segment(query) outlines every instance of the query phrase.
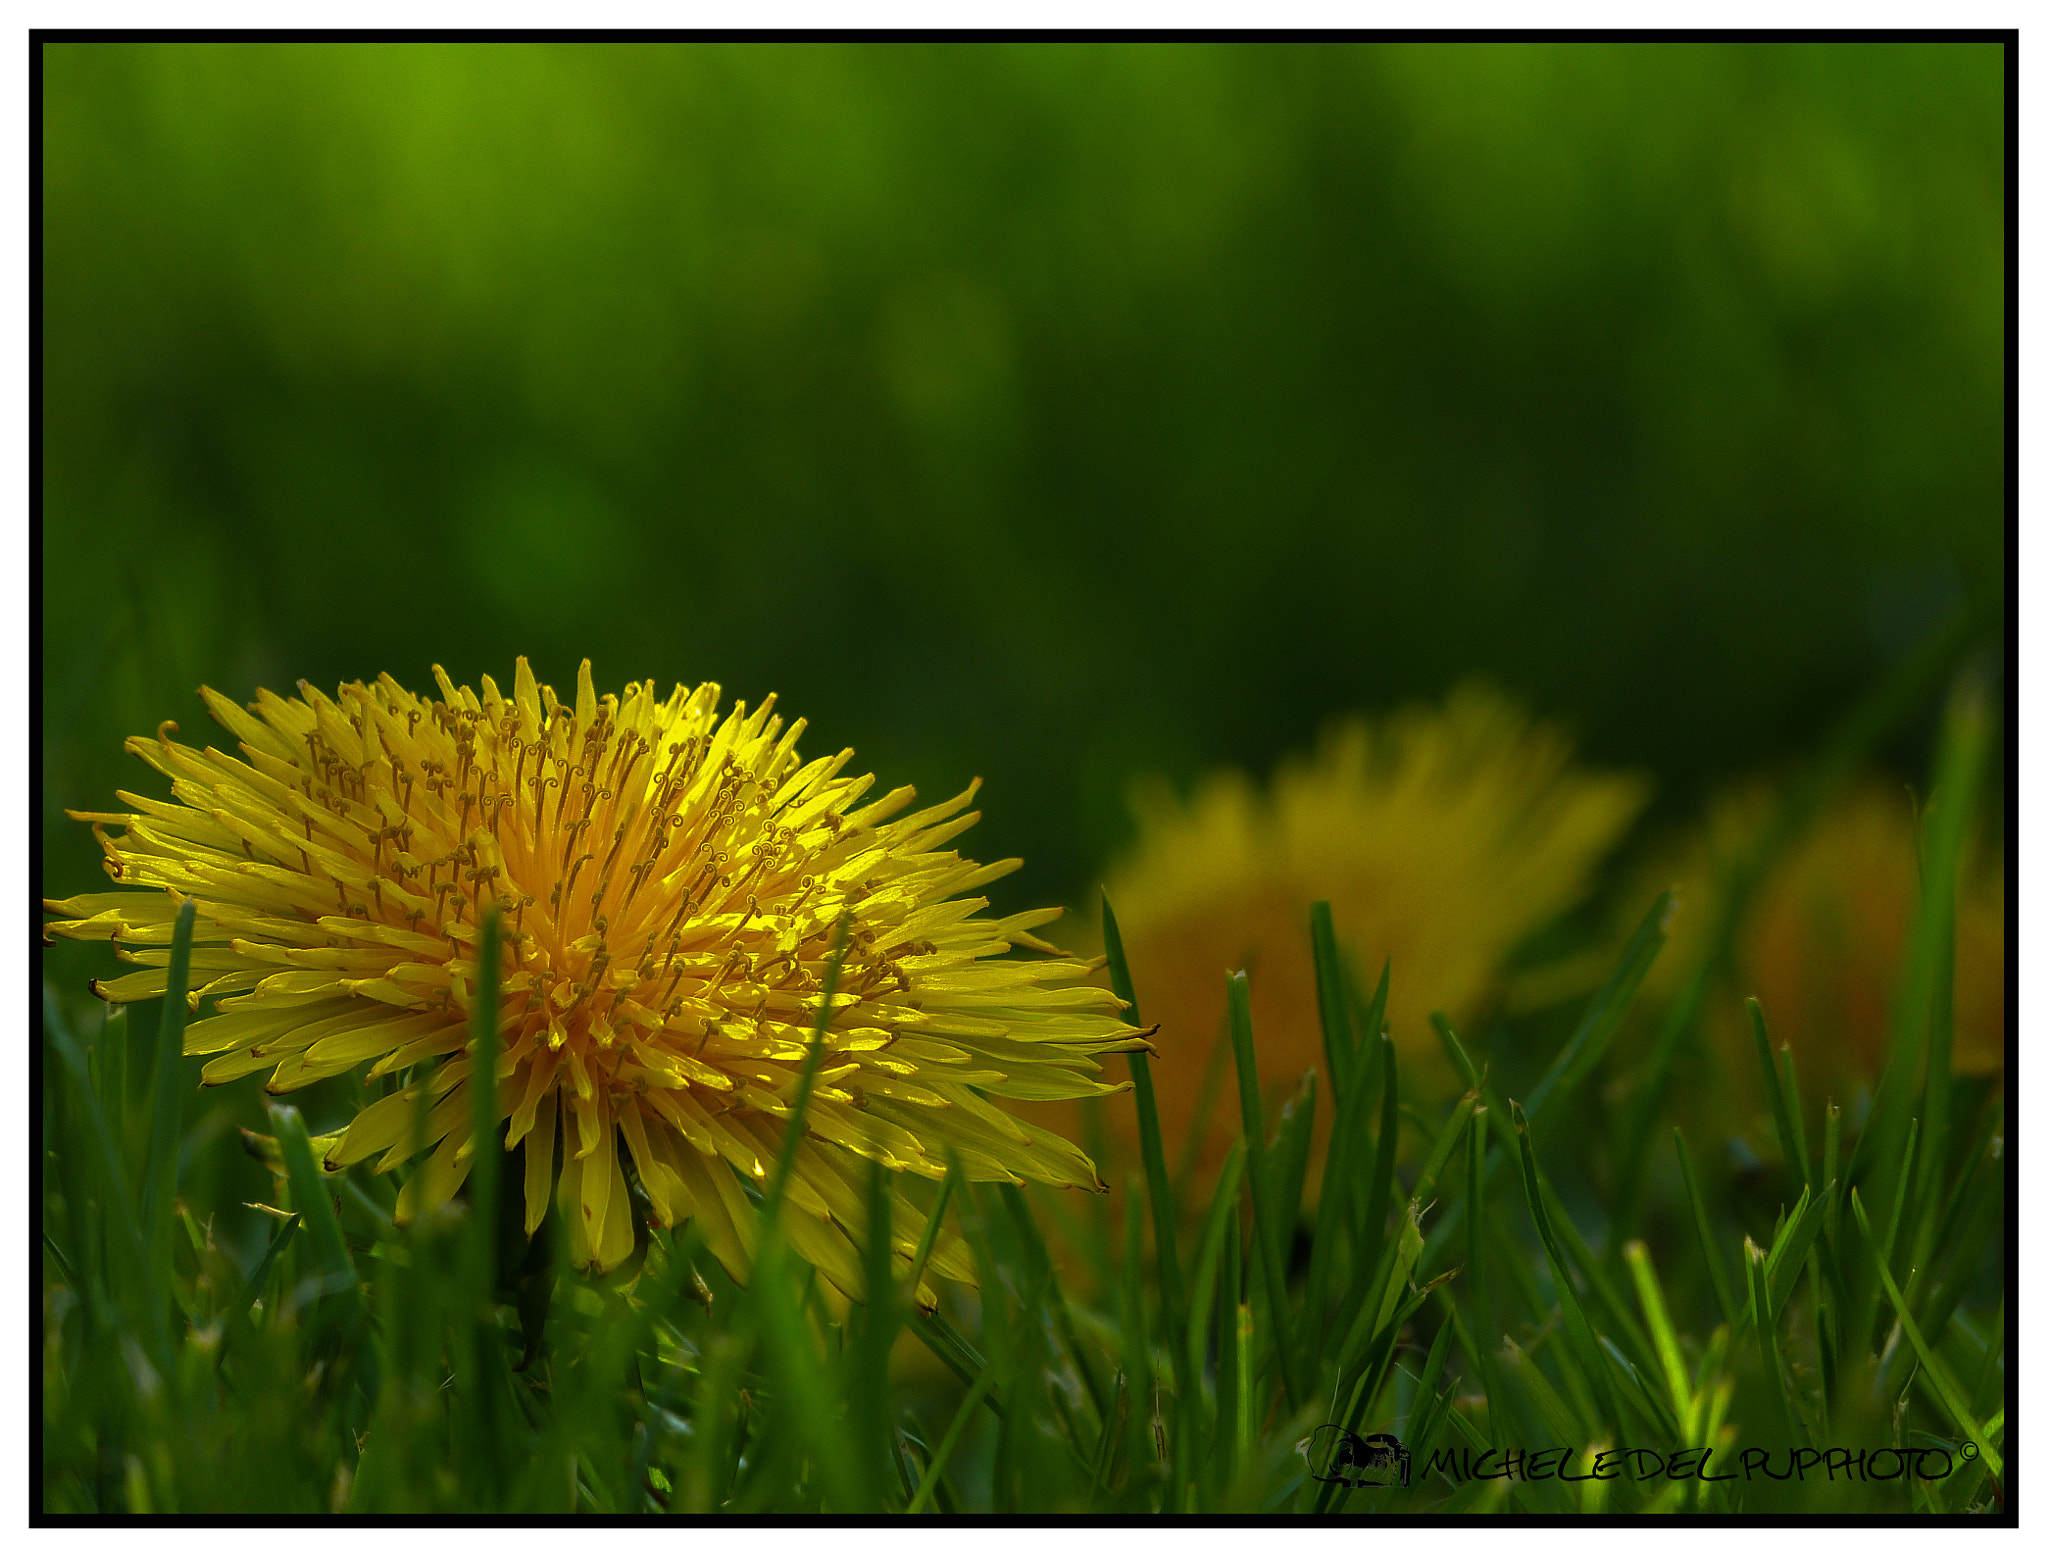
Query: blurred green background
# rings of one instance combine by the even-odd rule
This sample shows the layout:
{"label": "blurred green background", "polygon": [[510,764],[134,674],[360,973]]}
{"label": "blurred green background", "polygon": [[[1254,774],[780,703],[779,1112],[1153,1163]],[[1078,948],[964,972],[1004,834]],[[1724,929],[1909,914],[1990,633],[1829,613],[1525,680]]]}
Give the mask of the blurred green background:
{"label": "blurred green background", "polygon": [[984,774],[988,820],[965,841],[979,857],[1027,856],[1002,901],[1079,898],[1124,834],[1128,775],[1271,763],[1335,712],[1435,694],[1475,670],[1580,729],[1591,757],[1654,770],[1667,805],[1788,752],[1940,617],[2003,591],[2004,59],[1999,45],[1822,44],[44,45],[42,50],[43,890],[101,886],[90,836],[60,813],[152,781],[118,743],[166,718],[211,733],[194,690],[372,678],[505,677],[522,651],[560,688],[587,654],[600,683],[712,679],[811,719],[810,752],[854,744],[865,766],[936,796]]}

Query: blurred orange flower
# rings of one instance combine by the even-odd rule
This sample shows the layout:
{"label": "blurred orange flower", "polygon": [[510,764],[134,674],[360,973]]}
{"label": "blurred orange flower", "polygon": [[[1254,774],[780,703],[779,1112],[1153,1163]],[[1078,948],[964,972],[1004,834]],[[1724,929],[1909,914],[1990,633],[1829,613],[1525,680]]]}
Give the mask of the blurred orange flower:
{"label": "blurred orange flower", "polygon": [[[1733,989],[1724,984],[1710,996],[1703,1021],[1709,1047],[1736,1108],[1749,1112],[1763,1106],[1753,1040],[1739,997],[1754,994],[1762,1005],[1774,1045],[1791,1043],[1804,1104],[1817,1111],[1828,1096],[1844,1106],[1875,1085],[1882,1064],[1889,1014],[1920,887],[1914,807],[1905,787],[1872,776],[1855,785],[1823,813],[1770,871],[1739,925],[1733,951]],[[2004,864],[1981,840],[1966,856],[1958,881],[1953,1069],[1966,1076],[2001,1072],[2004,1049]],[[1719,884],[1729,861],[1747,848],[1766,825],[1775,799],[1769,788],[1755,785],[1714,802],[1704,825],[1669,855],[1658,883],[1678,882],[1681,907],[1668,947],[1651,975],[1649,994],[1671,993],[1694,967],[1717,915]]]}
{"label": "blurred orange flower", "polygon": [[[1502,965],[1517,943],[1575,903],[1648,796],[1642,778],[1575,767],[1568,738],[1484,687],[1464,686],[1440,708],[1414,707],[1375,722],[1353,717],[1330,728],[1313,760],[1283,762],[1266,791],[1234,771],[1211,776],[1184,806],[1156,781],[1136,797],[1140,837],[1108,878],[1144,1022],[1159,1024],[1152,1067],[1169,1162],[1192,1161],[1205,1180],[1242,1131],[1226,1033],[1225,972],[1248,968],[1262,1085],[1275,1106],[1309,1067],[1326,1070],[1308,929],[1311,903],[1329,898],[1340,943],[1366,989],[1391,959],[1388,1023],[1409,1091],[1442,1091],[1454,1080],[1427,1019],[1433,1009],[1468,1023],[1502,994]],[[1127,1097],[1105,1101],[1104,1115],[1126,1163],[1136,1162],[1136,1115]]]}

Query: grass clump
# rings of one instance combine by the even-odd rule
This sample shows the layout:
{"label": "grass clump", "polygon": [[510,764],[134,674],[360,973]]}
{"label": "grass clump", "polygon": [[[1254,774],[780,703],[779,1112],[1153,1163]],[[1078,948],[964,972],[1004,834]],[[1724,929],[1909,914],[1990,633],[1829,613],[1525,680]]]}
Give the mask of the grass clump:
{"label": "grass clump", "polygon": [[[1511,1091],[1446,1019],[1437,1036],[1463,1087],[1454,1099],[1410,1095],[1384,1024],[1394,968],[1363,984],[1326,903],[1309,920],[1324,1060],[1274,1116],[1259,1084],[1246,974],[1229,976],[1230,1037],[1243,1134],[1202,1205],[1176,1191],[1145,1054],[1129,1054],[1140,1147],[1118,1230],[1082,1228],[1043,1192],[968,1182],[954,1163],[905,1282],[889,1262],[890,1174],[869,1169],[865,1303],[847,1303],[778,1235],[791,1150],[756,1195],[757,1264],[742,1289],[685,1228],[641,1233],[634,1257],[605,1279],[578,1274],[554,1215],[529,1242],[515,1207],[521,1153],[484,1155],[459,1202],[398,1227],[389,1177],[323,1170],[300,1111],[281,1105],[241,1144],[268,1176],[258,1238],[228,1236],[240,1207],[206,1198],[238,1144],[182,1120],[193,1079],[181,1051],[192,917],[180,918],[160,1017],[103,1005],[87,1029],[46,989],[43,1034],[41,1510],[45,1516],[226,1512],[966,1515],[985,1512],[1180,1515],[2003,1513],[2005,1506],[2002,1099],[1951,1078],[1947,1045],[1956,868],[1992,741],[1982,698],[1965,687],[1950,702],[1926,833],[1923,883],[1881,1084],[1858,1118],[1823,1098],[1812,1132],[1793,1051],[1771,1046],[1768,1012],[1748,1008],[1776,1141],[1750,1173],[1725,1176],[1676,1129],[1662,1100],[1714,973],[1711,953],[1639,1061],[1619,1063],[1615,1040],[1665,939],[1670,896],[1655,901],[1541,1074]],[[915,1302],[942,1217],[964,1235],[981,1280]],[[498,1044],[492,923],[483,943],[472,1054],[489,1068]],[[1110,905],[1102,926],[1113,988],[1139,1009]],[[1318,1109],[1329,1110],[1331,1143],[1319,1185],[1306,1179]],[[790,1121],[792,1152],[809,1099],[816,1043]]]}

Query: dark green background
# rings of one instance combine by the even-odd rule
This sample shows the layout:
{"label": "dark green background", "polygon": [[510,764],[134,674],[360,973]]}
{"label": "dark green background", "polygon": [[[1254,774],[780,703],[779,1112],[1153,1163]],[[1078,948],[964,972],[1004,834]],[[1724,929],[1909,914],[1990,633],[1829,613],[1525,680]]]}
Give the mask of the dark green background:
{"label": "dark green background", "polygon": [[118,743],[168,717],[210,733],[194,691],[374,677],[507,676],[519,651],[560,688],[587,654],[601,683],[711,679],[810,717],[812,752],[849,744],[885,778],[937,794],[984,774],[989,818],[965,843],[1032,862],[1003,898],[1078,897],[1122,834],[1128,774],[1269,763],[1335,712],[1436,693],[1476,670],[1581,729],[1595,758],[1651,767],[1675,807],[1714,779],[1787,754],[1938,617],[2003,589],[2004,57],[1996,44],[1833,45],[46,45],[42,52],[44,890],[100,886],[89,836],[60,813],[149,780]]}

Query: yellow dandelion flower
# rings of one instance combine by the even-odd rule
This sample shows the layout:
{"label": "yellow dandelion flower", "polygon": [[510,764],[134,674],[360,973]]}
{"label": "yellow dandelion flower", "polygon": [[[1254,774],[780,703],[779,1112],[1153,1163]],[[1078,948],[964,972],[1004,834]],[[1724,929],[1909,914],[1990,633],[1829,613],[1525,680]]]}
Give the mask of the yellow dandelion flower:
{"label": "yellow dandelion flower", "polygon": [[[1152,1071],[1169,1155],[1201,1124],[1195,1162],[1213,1170],[1241,1130],[1227,1045],[1225,971],[1247,968],[1263,1086],[1270,1092],[1292,1088],[1306,1069],[1325,1064],[1308,927],[1311,903],[1328,898],[1338,933],[1366,980],[1392,959],[1388,1024],[1409,1086],[1442,1087],[1452,1079],[1427,1015],[1438,1008],[1467,1023],[1499,994],[1502,962],[1517,942],[1581,898],[1597,866],[1647,799],[1641,779],[1575,768],[1567,738],[1480,686],[1466,686],[1440,709],[1414,708],[1377,723],[1354,718],[1331,729],[1313,761],[1281,764],[1268,794],[1234,772],[1211,777],[1184,808],[1161,785],[1139,800],[1139,840],[1108,881],[1143,1019],[1159,1025]],[[1133,1110],[1106,1111],[1127,1146],[1136,1142]]]}
{"label": "yellow dandelion flower", "polygon": [[[411,1074],[325,1143],[331,1170],[376,1158],[382,1171],[432,1148],[399,1197],[401,1220],[448,1199],[465,1178],[474,1148],[467,1016],[482,913],[495,902],[502,921],[501,1046],[495,1090],[506,1146],[523,1150],[526,1229],[560,1205],[576,1263],[608,1270],[634,1247],[625,1165],[629,1162],[661,1224],[695,1218],[711,1251],[738,1276],[747,1269],[757,1221],[743,1183],[764,1181],[819,1021],[834,938],[845,916],[846,940],[786,1209],[790,1244],[849,1295],[863,1287],[852,1232],[865,1224],[865,1158],[932,1180],[956,1157],[970,1180],[1100,1187],[1084,1153],[993,1103],[1104,1094],[1097,1055],[1144,1042],[1080,962],[1032,935],[1057,909],[990,919],[973,891],[1021,863],[978,864],[942,847],[979,818],[964,810],[979,787],[907,816],[908,786],[856,808],[873,779],[841,777],[852,750],[804,763],[770,700],[720,717],[715,683],[658,697],[650,681],[598,699],[585,661],[571,707],[519,662],[510,699],[486,676],[481,697],[434,668],[442,697],[424,700],[388,678],[286,700],[266,691],[247,709],[202,688],[212,715],[239,740],[242,758],[157,736],[128,746],[171,780],[173,803],[120,792],[131,813],[88,813],[115,879],[137,889],[48,902],[56,934],[113,941],[138,970],[95,987],[121,1003],[164,994],[174,914],[186,898],[196,902],[191,1004],[217,997],[219,1008],[186,1028],[186,1053],[208,1055],[207,1084],[268,1070],[276,1094],[367,1064],[369,1080]],[[892,1221],[900,1257],[912,1254],[925,1214],[899,1194]],[[971,1280],[964,1246],[946,1234],[932,1257],[936,1271]],[[1001,958],[1015,946],[1047,956]]]}
{"label": "yellow dandelion flower", "polygon": [[[1754,994],[1762,1005],[1774,1044],[1791,1043],[1804,1101],[1817,1109],[1827,1096],[1845,1105],[1878,1080],[1907,938],[1920,891],[1914,812],[1905,787],[1870,776],[1843,793],[1776,862],[1745,911],[1733,944],[1732,984],[1713,993],[1702,1019],[1720,1076],[1737,1108],[1750,1112],[1764,1107],[1753,1036],[1738,997]],[[1958,881],[1952,1063],[1958,1075],[1994,1075],[2003,1068],[2005,1025],[2004,861],[1980,844],[1967,854]],[[1719,883],[1728,864],[1751,847],[1768,823],[1777,799],[1768,786],[1756,785],[1719,796],[1701,827],[1666,854],[1657,882],[1677,882],[1681,906],[1666,953],[1652,972],[1649,994],[1668,996],[1695,966],[1719,910]]]}

